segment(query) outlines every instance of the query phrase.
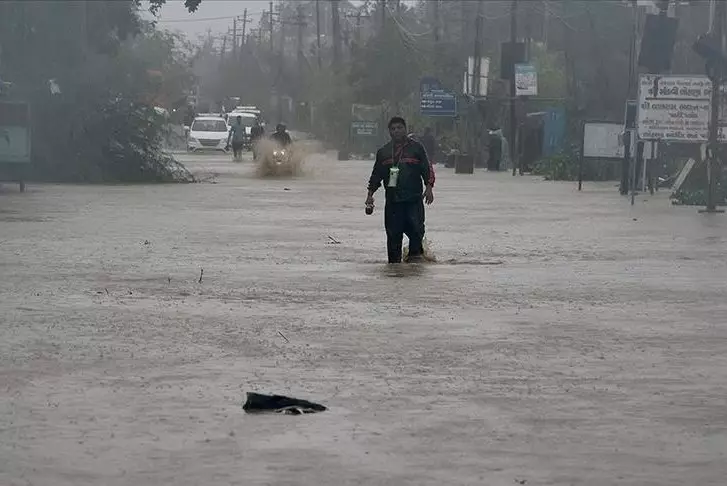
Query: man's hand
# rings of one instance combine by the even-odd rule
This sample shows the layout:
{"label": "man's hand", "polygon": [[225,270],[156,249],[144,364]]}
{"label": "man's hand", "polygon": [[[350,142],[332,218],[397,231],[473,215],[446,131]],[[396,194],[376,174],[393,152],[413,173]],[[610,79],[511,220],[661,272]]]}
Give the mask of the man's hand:
{"label": "man's hand", "polygon": [[433,190],[431,186],[426,186],[424,194],[424,199],[427,205],[431,205],[434,201],[434,197]]}
{"label": "man's hand", "polygon": [[366,205],[373,205],[374,203],[374,198],[372,194],[369,194],[366,199],[365,204]]}

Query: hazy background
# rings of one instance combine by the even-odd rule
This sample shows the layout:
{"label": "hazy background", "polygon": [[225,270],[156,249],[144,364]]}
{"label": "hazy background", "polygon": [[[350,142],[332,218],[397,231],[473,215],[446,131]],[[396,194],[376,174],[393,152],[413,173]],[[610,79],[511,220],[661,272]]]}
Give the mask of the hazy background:
{"label": "hazy background", "polygon": [[162,8],[159,18],[159,28],[182,32],[191,40],[195,40],[199,36],[205,34],[210,30],[215,34],[224,34],[232,25],[233,17],[243,15],[245,9],[248,8],[248,15],[252,20],[252,26],[256,27],[263,11],[269,8],[269,2],[262,0],[204,0],[197,11],[191,14],[185,9],[183,0],[171,0]]}

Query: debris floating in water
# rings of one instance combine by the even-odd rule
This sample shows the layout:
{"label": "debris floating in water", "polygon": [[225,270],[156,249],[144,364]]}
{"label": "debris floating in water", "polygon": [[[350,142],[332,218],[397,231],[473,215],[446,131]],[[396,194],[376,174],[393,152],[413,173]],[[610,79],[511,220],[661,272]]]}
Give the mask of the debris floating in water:
{"label": "debris floating in water", "polygon": [[277,413],[293,415],[297,415],[321,412],[327,410],[325,406],[309,401],[278,395],[266,395],[252,392],[248,392],[246,401],[242,408],[247,413]]}

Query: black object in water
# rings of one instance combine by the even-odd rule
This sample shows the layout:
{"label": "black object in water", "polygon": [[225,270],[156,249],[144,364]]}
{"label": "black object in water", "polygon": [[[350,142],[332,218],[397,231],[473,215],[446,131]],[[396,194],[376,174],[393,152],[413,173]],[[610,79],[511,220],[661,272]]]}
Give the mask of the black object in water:
{"label": "black object in water", "polygon": [[325,406],[309,401],[278,395],[266,395],[250,392],[248,392],[246,401],[243,406],[243,410],[248,413],[280,413],[293,415],[297,415],[321,412],[327,410]]}

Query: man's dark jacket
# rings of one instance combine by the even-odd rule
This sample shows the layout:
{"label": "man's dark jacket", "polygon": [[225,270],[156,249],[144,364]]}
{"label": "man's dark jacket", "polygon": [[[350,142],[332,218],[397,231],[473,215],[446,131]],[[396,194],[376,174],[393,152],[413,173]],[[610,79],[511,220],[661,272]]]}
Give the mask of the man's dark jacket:
{"label": "man's dark jacket", "polygon": [[[386,192],[386,203],[397,202],[410,202],[423,199],[423,184],[434,186],[435,174],[422,144],[411,139],[406,139],[404,143],[396,145],[391,141],[378,150],[368,186],[369,191],[375,192],[383,182]],[[399,166],[399,174],[397,180],[397,188],[388,188],[390,170],[393,165]]]}

